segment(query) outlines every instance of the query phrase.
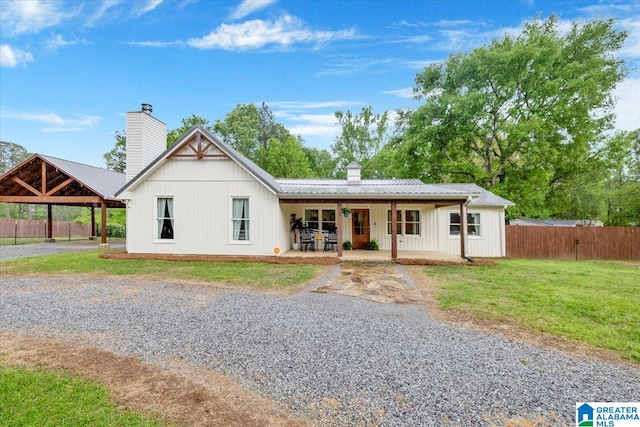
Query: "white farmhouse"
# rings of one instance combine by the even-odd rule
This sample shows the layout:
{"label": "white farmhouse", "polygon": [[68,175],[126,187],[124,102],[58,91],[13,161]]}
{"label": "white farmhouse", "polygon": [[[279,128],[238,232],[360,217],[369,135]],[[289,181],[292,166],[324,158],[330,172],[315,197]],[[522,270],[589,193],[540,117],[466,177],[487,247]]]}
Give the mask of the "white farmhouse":
{"label": "white farmhouse", "polygon": [[347,167],[347,179],[276,179],[227,144],[201,127],[194,127],[166,150],[166,125],[151,115],[150,105],[144,103],[142,111],[127,113],[127,183],[115,195],[127,204],[127,251],[132,253],[194,254],[268,256],[288,252],[303,237],[291,232],[291,218],[301,218],[306,231],[310,229],[315,249],[330,248],[342,257],[342,243],[349,240],[355,249],[364,249],[371,240],[377,241],[381,250],[388,250],[395,259],[405,251],[437,251],[459,256],[505,257],[505,209],[514,204],[474,184],[425,184],[416,179],[361,180],[359,165],[353,163]]}

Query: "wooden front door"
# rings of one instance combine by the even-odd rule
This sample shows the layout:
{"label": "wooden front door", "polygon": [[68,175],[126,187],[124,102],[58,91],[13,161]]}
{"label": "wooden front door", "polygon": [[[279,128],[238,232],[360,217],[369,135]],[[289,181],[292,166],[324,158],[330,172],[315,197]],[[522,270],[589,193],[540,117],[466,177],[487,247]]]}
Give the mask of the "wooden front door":
{"label": "wooden front door", "polygon": [[354,249],[366,249],[367,244],[370,239],[369,209],[352,209],[352,242]]}

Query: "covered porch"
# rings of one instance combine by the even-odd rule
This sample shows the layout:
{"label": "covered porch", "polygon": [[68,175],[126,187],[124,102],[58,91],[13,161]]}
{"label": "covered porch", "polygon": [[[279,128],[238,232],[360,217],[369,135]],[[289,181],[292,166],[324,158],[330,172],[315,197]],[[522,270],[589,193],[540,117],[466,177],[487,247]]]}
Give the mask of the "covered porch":
{"label": "covered porch", "polygon": [[342,255],[338,255],[338,251],[304,251],[292,249],[280,255],[280,257],[297,258],[339,257],[342,261],[375,262],[393,261],[395,259],[415,259],[465,263],[466,259],[440,251],[418,251],[414,250],[398,251],[396,258],[392,256],[392,251],[388,250],[371,251],[369,250],[343,250]]}

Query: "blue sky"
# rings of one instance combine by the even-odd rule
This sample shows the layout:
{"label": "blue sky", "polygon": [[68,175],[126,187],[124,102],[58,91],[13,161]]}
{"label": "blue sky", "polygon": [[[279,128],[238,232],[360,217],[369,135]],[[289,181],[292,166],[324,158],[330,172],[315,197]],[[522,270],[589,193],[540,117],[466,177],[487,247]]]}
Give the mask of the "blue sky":
{"label": "blue sky", "polygon": [[468,51],[506,33],[517,33],[533,17],[557,14],[565,28],[573,21],[617,16],[619,28],[631,33],[621,55],[628,63],[631,74],[618,88],[617,127],[628,131],[640,126],[640,1],[543,1],[539,0],[487,1],[350,1],[254,0],[236,1],[184,0],[94,0],[88,1],[0,0],[0,140],[19,143],[31,151],[104,167],[102,155],[114,146],[114,132],[124,130],[124,112],[139,110],[141,102],[153,104],[154,116],[165,122],[169,130],[178,127],[182,119],[195,114],[214,122],[225,117],[237,104],[266,102],[279,119],[292,133],[302,135],[307,146],[329,149],[339,131],[333,113],[337,110],[357,111],[371,104],[375,112],[420,106],[411,96],[415,75],[427,64],[444,61],[449,54]]}

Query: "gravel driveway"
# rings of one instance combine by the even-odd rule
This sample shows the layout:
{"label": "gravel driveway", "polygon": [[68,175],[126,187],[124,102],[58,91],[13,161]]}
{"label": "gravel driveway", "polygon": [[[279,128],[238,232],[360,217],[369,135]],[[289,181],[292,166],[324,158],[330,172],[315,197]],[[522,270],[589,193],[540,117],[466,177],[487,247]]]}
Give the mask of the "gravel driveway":
{"label": "gravel driveway", "polygon": [[[0,260],[5,260],[28,257],[42,255],[90,250],[94,250],[99,247],[100,241],[80,240],[82,241],[64,241],[52,243],[37,243],[14,245],[4,245],[0,246]],[[125,243],[109,243],[110,249],[125,249]]]}
{"label": "gravel driveway", "polygon": [[140,283],[118,278],[3,278],[0,287],[0,328],[67,340],[158,363],[172,357],[229,374],[239,383],[285,404],[291,410],[323,425],[435,426],[446,425],[483,426],[513,418],[544,416],[549,425],[574,425],[575,402],[588,401],[638,401],[640,397],[640,369],[593,360],[583,360],[467,328],[439,323],[428,315],[424,307],[414,305],[380,304],[334,294],[316,294],[305,291],[289,297],[166,283]]}

